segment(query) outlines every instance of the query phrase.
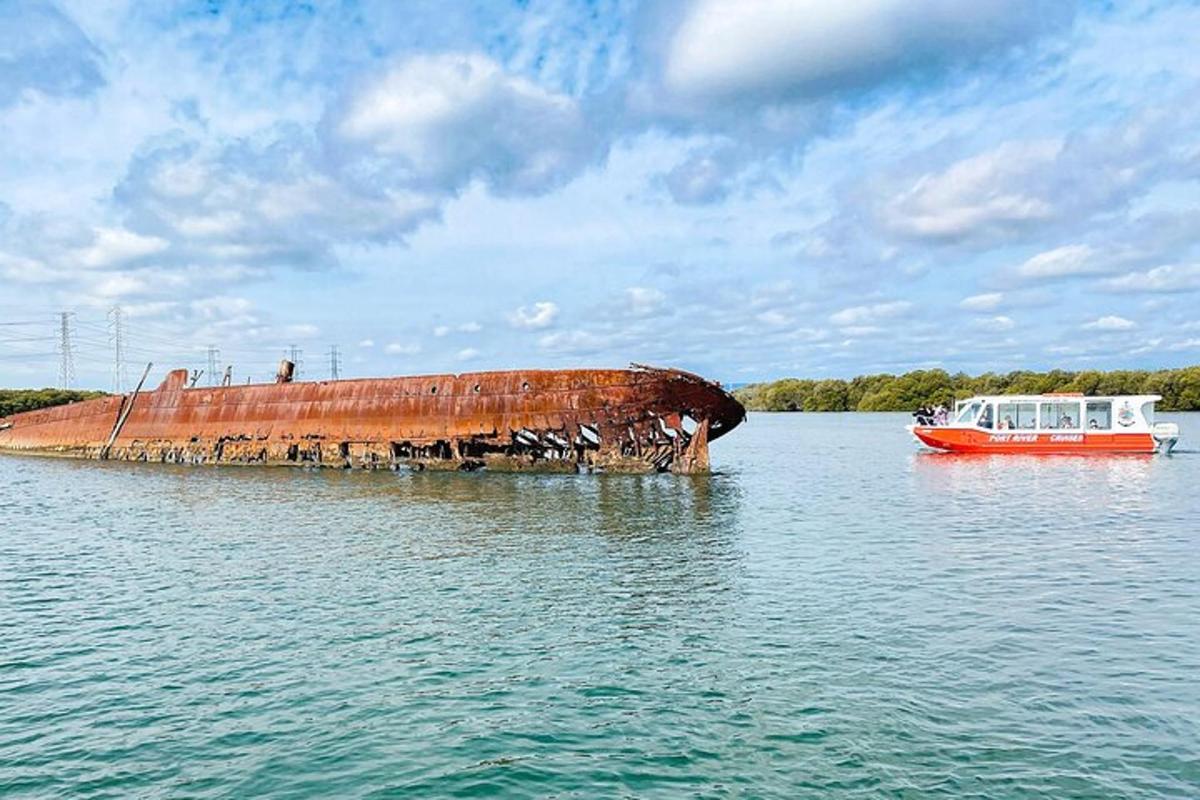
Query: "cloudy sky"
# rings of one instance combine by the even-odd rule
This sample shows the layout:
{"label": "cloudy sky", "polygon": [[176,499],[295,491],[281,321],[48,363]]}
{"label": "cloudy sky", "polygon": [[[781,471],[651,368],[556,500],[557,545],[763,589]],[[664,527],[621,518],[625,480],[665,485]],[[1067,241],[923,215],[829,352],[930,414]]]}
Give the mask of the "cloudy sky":
{"label": "cloudy sky", "polygon": [[340,347],[343,376],[646,362],[685,367],[728,382],[787,376],[841,376],[933,366],[962,369],[1161,367],[1200,362],[1200,5],[1185,2],[1069,3],[1056,0],[801,0],[625,2],[128,2],[1,0],[0,34],[0,386],[58,383],[58,313],[69,312],[77,386],[112,387],[111,309],[120,306],[130,373],[144,365],[205,367],[211,345],[239,380],[266,378],[286,347],[303,349],[305,378],[328,377],[330,346]]}

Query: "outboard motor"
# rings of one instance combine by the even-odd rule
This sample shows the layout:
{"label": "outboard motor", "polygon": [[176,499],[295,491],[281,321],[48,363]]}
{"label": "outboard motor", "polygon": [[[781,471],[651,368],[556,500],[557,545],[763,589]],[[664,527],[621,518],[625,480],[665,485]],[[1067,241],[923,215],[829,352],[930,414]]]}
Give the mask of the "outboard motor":
{"label": "outboard motor", "polygon": [[1151,434],[1157,445],[1159,453],[1169,455],[1172,451],[1179,439],[1179,429],[1176,423],[1159,422],[1152,426]]}

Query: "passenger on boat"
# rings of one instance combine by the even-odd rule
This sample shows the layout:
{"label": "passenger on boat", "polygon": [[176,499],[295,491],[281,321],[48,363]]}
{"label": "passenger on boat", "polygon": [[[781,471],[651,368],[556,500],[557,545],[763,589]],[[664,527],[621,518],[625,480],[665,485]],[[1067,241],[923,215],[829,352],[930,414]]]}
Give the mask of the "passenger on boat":
{"label": "passenger on boat", "polygon": [[1001,429],[1008,430],[1013,429],[1014,425],[1010,415],[1005,415],[1003,420],[998,427]]}
{"label": "passenger on boat", "polygon": [[1097,420],[1093,418],[1089,422],[1089,429],[1094,430],[1098,430],[1100,426]]}
{"label": "passenger on boat", "polygon": [[949,420],[949,409],[943,404],[939,404],[934,411],[934,424],[939,426],[948,424]]}
{"label": "passenger on boat", "polygon": [[1076,427],[1073,422],[1071,417],[1068,415],[1061,418],[1059,426],[1060,429],[1073,429]]}
{"label": "passenger on boat", "polygon": [[993,427],[992,408],[990,404],[985,406],[983,414],[978,423],[979,427],[991,429]]}

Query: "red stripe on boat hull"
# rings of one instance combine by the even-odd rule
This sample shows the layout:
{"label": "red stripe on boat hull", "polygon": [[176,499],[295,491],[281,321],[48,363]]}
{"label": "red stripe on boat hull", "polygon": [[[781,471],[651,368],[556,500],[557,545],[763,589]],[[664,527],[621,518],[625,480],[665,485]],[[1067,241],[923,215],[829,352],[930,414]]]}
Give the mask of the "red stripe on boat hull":
{"label": "red stripe on boat hull", "polygon": [[1089,433],[1002,431],[992,432],[960,428],[918,426],[913,428],[914,435],[923,443],[932,448],[953,452],[976,453],[1154,453],[1157,445],[1150,433],[1088,432]]}

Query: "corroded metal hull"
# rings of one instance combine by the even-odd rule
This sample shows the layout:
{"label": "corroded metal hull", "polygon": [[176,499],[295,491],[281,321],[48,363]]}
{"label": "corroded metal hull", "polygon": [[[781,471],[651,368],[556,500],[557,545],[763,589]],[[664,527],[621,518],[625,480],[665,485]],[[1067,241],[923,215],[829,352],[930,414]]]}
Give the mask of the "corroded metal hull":
{"label": "corroded metal hull", "polygon": [[188,388],[186,370],[173,371],[155,391],[103,398],[14,415],[0,421],[0,450],[121,460],[190,463],[305,465],[332,467],[528,470],[696,473],[709,470],[708,443],[738,426],[746,414],[742,406],[717,384],[686,372],[637,366],[624,370],[512,371],[375,379]]}

